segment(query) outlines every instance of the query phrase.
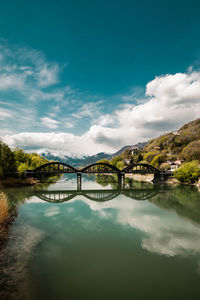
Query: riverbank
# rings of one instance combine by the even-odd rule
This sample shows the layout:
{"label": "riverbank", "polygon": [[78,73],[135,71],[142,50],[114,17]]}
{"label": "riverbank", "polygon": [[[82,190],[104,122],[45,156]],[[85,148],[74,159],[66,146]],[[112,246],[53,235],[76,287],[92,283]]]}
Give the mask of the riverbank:
{"label": "riverbank", "polygon": [[5,241],[6,241],[7,237],[8,230],[10,226],[16,217],[16,211],[9,208],[8,202],[7,199],[7,195],[4,193],[0,193],[0,250]]}
{"label": "riverbank", "polygon": [[21,179],[11,178],[8,178],[0,180],[0,188],[11,187],[18,187],[29,186],[37,184],[37,180],[32,179],[34,178]]}
{"label": "riverbank", "polygon": [[[152,182],[154,177],[154,175],[152,174],[148,174],[144,175],[140,174],[125,174],[126,178],[132,178],[134,180],[144,182]],[[169,178],[168,180],[164,181],[164,183],[169,184],[178,185],[176,184],[186,185],[190,185],[197,186],[200,190],[200,178],[198,182],[194,183],[189,183],[191,184],[184,182],[186,183],[182,182],[181,182],[177,179],[173,177]]]}

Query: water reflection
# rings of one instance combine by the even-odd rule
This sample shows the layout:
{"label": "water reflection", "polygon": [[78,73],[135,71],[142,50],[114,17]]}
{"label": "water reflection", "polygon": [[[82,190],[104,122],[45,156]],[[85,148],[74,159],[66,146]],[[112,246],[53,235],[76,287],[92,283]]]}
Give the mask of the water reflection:
{"label": "water reflection", "polygon": [[125,190],[119,189],[109,190],[104,189],[102,190],[76,190],[78,191],[72,190],[58,190],[54,191],[50,190],[38,190],[33,193],[33,196],[36,196],[42,200],[47,202],[56,203],[61,203],[69,201],[75,197],[78,196],[83,196],[88,199],[93,201],[102,202],[111,200],[119,196],[119,195],[123,195],[129,198],[131,198],[135,200],[146,200],[151,198],[155,196],[156,194],[165,192],[163,190],[161,191],[157,189],[129,189]]}
{"label": "water reflection", "polygon": [[[28,188],[16,189],[4,189],[7,207],[17,210],[19,214],[9,236],[9,242],[4,250],[4,267],[6,260],[7,264],[5,278],[10,273],[18,284],[20,297],[23,289],[26,299],[65,299],[67,294],[72,299],[107,299],[110,294],[109,299],[133,299],[134,294],[139,299],[149,299],[148,295],[154,294],[153,299],[161,299],[165,290],[166,299],[171,299],[170,289],[173,289],[174,299],[178,299],[186,294],[188,285],[192,286],[192,292],[199,296],[200,242],[200,194],[194,186],[172,186],[138,182],[127,179],[124,189],[118,189],[114,179],[108,177],[100,178],[84,177],[82,190],[76,190],[76,178],[63,177],[60,181],[52,185],[48,184]],[[99,288],[99,281],[102,287],[99,298],[96,293]],[[12,257],[15,261],[10,261],[7,257]],[[168,284],[168,288],[164,287],[164,282]],[[16,270],[20,270],[20,278]],[[22,287],[22,283],[26,282],[26,286]],[[116,282],[120,282],[116,289]],[[11,281],[10,287],[14,285]],[[111,281],[111,285],[106,284]]]}

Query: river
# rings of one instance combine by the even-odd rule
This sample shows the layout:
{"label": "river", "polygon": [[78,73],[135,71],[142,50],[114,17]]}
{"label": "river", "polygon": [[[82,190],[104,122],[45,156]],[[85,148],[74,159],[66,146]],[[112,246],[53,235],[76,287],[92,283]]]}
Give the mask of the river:
{"label": "river", "polygon": [[0,208],[3,212],[2,206],[13,213],[13,222],[6,228],[6,238],[0,249],[0,299],[22,299],[91,300],[174,299],[200,299],[200,194],[197,188],[193,186],[156,185],[151,183],[137,182],[127,178],[124,190],[119,190],[111,176],[100,176],[95,180],[95,176],[83,176],[82,189],[77,191],[76,179],[75,175],[64,175],[55,183],[40,185],[33,187],[0,189],[1,195],[5,195],[4,203]]}

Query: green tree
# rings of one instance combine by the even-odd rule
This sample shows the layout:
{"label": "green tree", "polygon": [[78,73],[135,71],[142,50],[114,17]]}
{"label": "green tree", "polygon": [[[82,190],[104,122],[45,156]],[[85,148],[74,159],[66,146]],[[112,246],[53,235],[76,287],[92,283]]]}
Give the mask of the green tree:
{"label": "green tree", "polygon": [[148,153],[144,154],[143,159],[149,163],[151,163],[151,162],[155,156],[156,156],[161,153],[157,151],[149,151],[151,152],[146,152]]}
{"label": "green tree", "polygon": [[110,164],[110,161],[106,159],[102,159],[96,162],[99,163],[103,163]]}
{"label": "green tree", "polygon": [[194,141],[190,143],[182,150],[181,155],[185,160],[189,161],[196,160],[200,161],[200,140],[196,141]]}
{"label": "green tree", "polygon": [[1,141],[0,142],[0,177],[3,178],[8,177],[6,176],[11,176],[11,172],[12,173],[16,172],[17,168],[16,167],[16,162],[14,154],[7,144],[6,144]]}
{"label": "green tree", "polygon": [[15,160],[18,162],[18,166],[20,163],[27,163],[29,158],[29,154],[25,153],[22,149],[16,147],[13,152],[15,156]]}
{"label": "green tree", "polygon": [[190,183],[194,183],[199,179],[200,175],[200,171],[199,162],[197,161],[193,161],[184,164],[180,167],[174,172],[174,177],[178,179],[181,182]]}
{"label": "green tree", "polygon": [[121,156],[116,156],[111,159],[110,164],[114,166],[117,166],[117,163],[121,161],[122,161],[122,156],[120,155]]}
{"label": "green tree", "polygon": [[159,154],[157,155],[152,159],[151,164],[156,167],[160,167],[158,166],[166,160],[166,155],[164,154]]}
{"label": "green tree", "polygon": [[26,170],[30,169],[30,166],[26,163],[22,163],[18,166],[18,170],[20,174],[20,175],[24,173]]}
{"label": "green tree", "polygon": [[122,161],[118,161],[116,165],[117,168],[121,170],[125,167],[124,162]]}

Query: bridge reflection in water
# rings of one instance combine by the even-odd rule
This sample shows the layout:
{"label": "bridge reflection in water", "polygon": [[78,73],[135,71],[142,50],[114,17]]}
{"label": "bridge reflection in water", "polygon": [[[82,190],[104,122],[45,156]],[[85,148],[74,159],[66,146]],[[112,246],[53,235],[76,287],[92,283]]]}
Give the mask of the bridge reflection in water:
{"label": "bridge reflection in water", "polygon": [[110,190],[104,189],[102,190],[54,190],[56,191],[48,190],[38,190],[33,193],[34,196],[36,196],[42,200],[47,202],[56,203],[61,203],[69,201],[78,195],[83,196],[88,199],[93,201],[102,202],[111,200],[122,194],[129,198],[131,198],[135,200],[146,200],[150,199],[157,194],[162,192],[161,190],[151,189],[122,189]]}

